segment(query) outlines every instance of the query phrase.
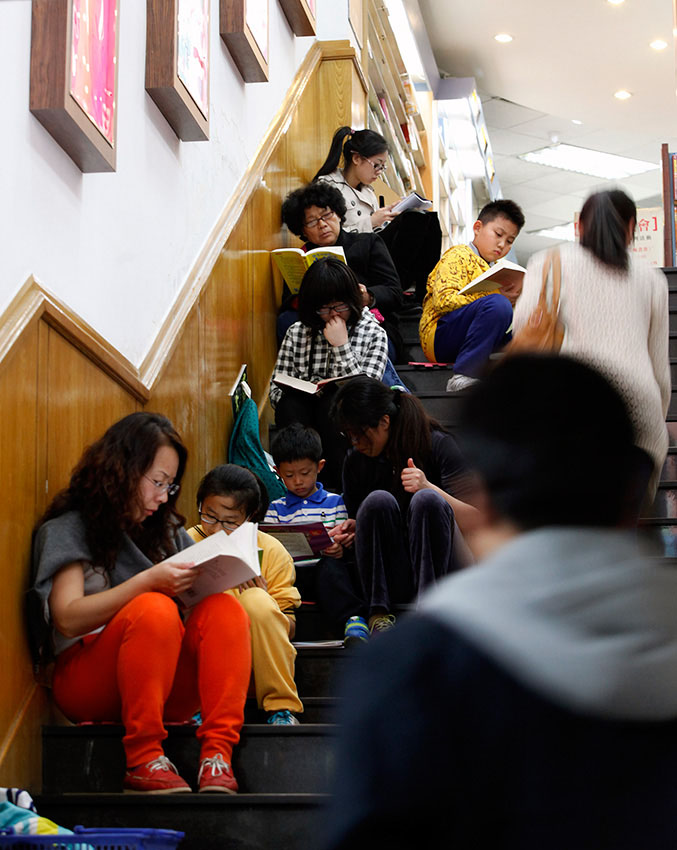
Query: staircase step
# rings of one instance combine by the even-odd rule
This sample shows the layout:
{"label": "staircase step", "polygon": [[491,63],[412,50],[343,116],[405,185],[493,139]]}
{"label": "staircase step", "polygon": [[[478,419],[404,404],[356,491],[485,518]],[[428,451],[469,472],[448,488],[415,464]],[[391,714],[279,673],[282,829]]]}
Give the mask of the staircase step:
{"label": "staircase step", "polygon": [[661,473],[661,481],[677,480],[677,446],[672,445],[668,449],[668,453],[663,467]]}
{"label": "staircase step", "polygon": [[[259,793],[326,793],[334,761],[333,738],[336,730],[334,725],[303,723],[297,726],[273,726],[265,724],[245,724],[240,742],[233,754],[233,768],[242,792]],[[123,729],[117,725],[88,725],[84,726],[49,726],[43,728],[43,789],[45,793],[115,793],[121,790],[125,767],[122,739]],[[180,774],[195,788],[196,783],[200,746],[194,726],[172,726],[163,746],[167,756],[176,766]]]}
{"label": "staircase step", "polygon": [[179,850],[299,850],[317,847],[323,809],[327,801],[326,795],[319,793],[297,794],[240,794],[232,796],[216,793],[169,795],[117,794],[86,794],[44,795],[36,797],[36,805],[40,814],[70,828],[79,823],[88,827],[129,828],[139,827],[173,829],[184,832],[186,836],[179,845]]}
{"label": "staircase step", "polygon": [[677,357],[677,333],[670,332],[669,337],[669,357],[672,358]]}
{"label": "staircase step", "polygon": [[447,393],[445,390],[440,392],[416,392],[418,397],[429,416],[446,423],[453,427],[457,427],[459,421],[459,417],[463,406],[464,393]]}
{"label": "staircase step", "polygon": [[645,518],[662,518],[677,519],[677,481],[668,479],[660,481],[653,504],[649,507],[644,515]]}
{"label": "staircase step", "polygon": [[352,657],[354,653],[341,647],[321,647],[297,647],[297,653],[295,677],[298,692],[302,699],[309,697],[321,697],[334,696],[336,692],[337,677],[341,676],[346,664]]}
{"label": "staircase step", "polygon": [[[339,700],[335,697],[306,697],[302,700],[305,710],[297,716],[302,724],[326,724],[334,722]],[[255,698],[249,698],[245,705],[245,724],[263,724],[267,722],[267,712],[259,708]]]}
{"label": "staircase step", "polygon": [[440,365],[420,366],[406,364],[395,367],[405,385],[414,393],[425,392],[445,392],[447,382],[453,374],[453,366]]}
{"label": "staircase step", "polygon": [[644,518],[640,520],[641,533],[643,537],[656,552],[657,555],[673,559],[677,559],[677,520],[668,518]]}

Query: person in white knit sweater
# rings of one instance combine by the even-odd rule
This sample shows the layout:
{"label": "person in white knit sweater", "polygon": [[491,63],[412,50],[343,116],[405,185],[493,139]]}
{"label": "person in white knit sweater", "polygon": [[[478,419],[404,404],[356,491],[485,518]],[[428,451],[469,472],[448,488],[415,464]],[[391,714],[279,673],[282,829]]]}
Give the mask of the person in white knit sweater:
{"label": "person in white knit sweater", "polygon": [[[668,436],[665,421],[671,394],[671,379],[668,350],[669,322],[667,282],[663,273],[633,258],[628,249],[633,240],[637,214],[635,203],[621,190],[611,190],[590,195],[582,208],[579,221],[580,243],[560,247],[562,274],[560,315],[566,329],[561,352],[586,362],[606,376],[622,395],[628,407],[636,432],[637,445],[649,454],[654,465],[647,496],[653,498],[667,452]],[[539,299],[545,251],[529,260],[522,293],[514,311],[514,330],[519,331],[527,322]]]}

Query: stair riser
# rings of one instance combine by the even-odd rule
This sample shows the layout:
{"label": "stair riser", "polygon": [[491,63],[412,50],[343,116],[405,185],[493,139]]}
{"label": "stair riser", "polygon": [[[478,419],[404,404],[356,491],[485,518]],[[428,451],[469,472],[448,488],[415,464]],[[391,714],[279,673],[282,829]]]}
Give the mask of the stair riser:
{"label": "stair riser", "polygon": [[449,379],[453,374],[453,370],[441,369],[434,369],[426,368],[421,370],[411,371],[400,371],[398,370],[404,384],[414,393],[425,392],[445,392],[447,383]]}
{"label": "stair riser", "polygon": [[455,426],[458,424],[460,415],[464,404],[463,396],[444,392],[434,396],[424,396],[419,398],[428,415],[440,421],[447,423],[451,423]]}
{"label": "stair riser", "polygon": [[296,662],[296,673],[295,677],[298,693],[303,697],[316,697],[336,696],[337,680],[343,672],[345,664],[351,654],[342,650],[333,651],[309,651],[299,650]]}
{"label": "stair riser", "polygon": [[660,488],[658,491],[652,505],[643,515],[649,517],[677,519],[677,492],[674,488],[664,489]]}
{"label": "stair riser", "polygon": [[[280,733],[268,734],[269,729],[264,729],[264,734],[246,733],[233,753],[233,769],[243,793],[327,793],[334,762],[333,739],[329,733],[307,734],[306,730],[286,729]],[[49,734],[43,737],[43,789],[45,793],[116,793],[121,790],[125,767],[121,733],[99,732],[91,735]],[[199,739],[183,730],[172,730],[164,745],[165,753],[192,787],[196,787],[200,748]]]}
{"label": "stair riser", "polygon": [[141,827],[170,829],[185,832],[185,837],[179,845],[179,850],[295,850],[308,850],[317,846],[321,827],[322,807],[317,802],[256,805],[250,805],[238,797],[221,800],[226,795],[202,794],[190,806],[180,801],[198,795],[173,795],[173,799],[164,804],[155,797],[145,797],[142,801],[130,802],[130,794],[123,799],[91,804],[66,799],[58,802],[37,800],[40,813],[58,823],[70,827],[80,823],[90,827],[128,828]]}
{"label": "stair riser", "polygon": [[669,340],[669,358],[677,358],[677,337],[673,337],[671,336]]}
{"label": "stair riser", "polygon": [[668,480],[672,481],[677,480],[677,454],[668,454],[661,473],[661,480]]}

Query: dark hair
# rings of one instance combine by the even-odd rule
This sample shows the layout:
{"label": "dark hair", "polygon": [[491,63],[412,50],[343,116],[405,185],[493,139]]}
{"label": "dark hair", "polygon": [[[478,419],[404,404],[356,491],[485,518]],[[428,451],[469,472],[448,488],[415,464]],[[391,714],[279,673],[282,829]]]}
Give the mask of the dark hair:
{"label": "dark hair", "polygon": [[343,261],[331,258],[324,258],[315,261],[305,273],[300,286],[298,296],[298,313],[300,321],[307,327],[317,331],[324,328],[325,322],[315,311],[333,301],[345,302],[351,309],[346,321],[348,328],[353,327],[361,318],[363,307],[363,298],[356,275]]}
{"label": "dark hair", "polygon": [[377,428],[383,416],[388,415],[390,420],[388,441],[383,453],[393,467],[393,490],[401,488],[400,473],[411,457],[417,467],[424,467],[430,455],[432,445],[431,436],[433,430],[443,430],[439,422],[429,416],[416,396],[390,388],[377,379],[362,374],[346,383],[338,390],[330,410],[330,417],[336,424],[338,429],[363,432],[370,428]]}
{"label": "dark hair", "polygon": [[174,536],[177,528],[184,524],[185,518],[174,507],[179,494],[169,495],[167,501],[141,523],[137,519],[139,485],[142,477],[152,465],[158,448],[170,445],[177,453],[179,461],[174,484],[180,484],[187,460],[187,450],[169,420],[160,414],[137,412],[127,416],[112,425],[101,438],[87,448],[72,472],[69,485],[54,497],[39,524],[72,510],[79,511],[84,521],[86,541],[95,565],[111,571],[123,542],[123,534],[127,532],[151,561],[157,562],[176,550]]}
{"label": "dark hair", "polygon": [[592,252],[596,258],[607,265],[627,271],[629,265],[628,246],[628,231],[630,223],[637,220],[637,209],[633,200],[622,190],[610,190],[592,194],[585,202],[581,210],[579,221],[580,235],[580,244]]}
{"label": "dark hair", "polygon": [[271,445],[271,452],[274,462],[278,466],[282,463],[304,460],[308,459],[317,464],[323,456],[321,439],[317,431],[310,427],[297,423],[293,423],[276,433]]}
{"label": "dark hair", "polygon": [[651,467],[646,454],[634,446],[634,430],[623,400],[602,375],[580,362],[561,356],[520,355],[507,359],[469,392],[461,416],[460,444],[471,466],[478,472],[498,513],[526,530],[551,525],[616,526],[625,520],[637,507]]}
{"label": "dark hair", "polygon": [[248,519],[253,522],[261,522],[265,516],[269,503],[268,491],[263,482],[257,475],[247,468],[233,464],[224,464],[216,467],[204,476],[198,487],[196,498],[198,510],[208,496],[228,496],[233,498],[237,508],[243,508]]}
{"label": "dark hair", "polygon": [[524,214],[518,204],[511,200],[501,199],[488,203],[483,207],[478,215],[477,220],[485,224],[499,217],[504,217],[510,221],[521,230],[525,222]]}
{"label": "dark hair", "polygon": [[365,129],[353,132],[350,127],[344,126],[336,131],[333,137],[329,153],[325,161],[313,178],[313,182],[319,177],[333,172],[338,168],[342,152],[345,169],[352,164],[352,154],[356,153],[365,158],[388,152],[388,144],[383,136],[371,130]]}
{"label": "dark hair", "polygon": [[341,226],[344,222],[346,213],[346,203],[340,191],[336,188],[324,182],[318,182],[302,187],[288,194],[282,205],[281,211],[282,219],[292,233],[304,239],[305,213],[306,209],[313,206],[323,209],[328,207],[340,218]]}

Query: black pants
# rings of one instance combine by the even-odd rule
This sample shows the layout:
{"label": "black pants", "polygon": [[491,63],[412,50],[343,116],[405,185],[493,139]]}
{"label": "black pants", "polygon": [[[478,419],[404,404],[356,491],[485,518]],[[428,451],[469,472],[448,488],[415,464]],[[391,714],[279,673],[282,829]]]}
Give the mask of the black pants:
{"label": "black pants", "polygon": [[416,301],[421,304],[425,295],[427,279],[430,273],[440,259],[441,251],[441,230],[437,213],[433,212],[407,211],[400,214],[379,232],[388,249],[399,276],[403,291],[414,285],[416,294]]}

